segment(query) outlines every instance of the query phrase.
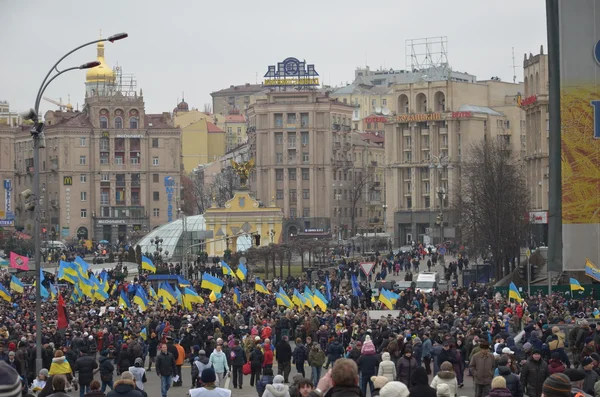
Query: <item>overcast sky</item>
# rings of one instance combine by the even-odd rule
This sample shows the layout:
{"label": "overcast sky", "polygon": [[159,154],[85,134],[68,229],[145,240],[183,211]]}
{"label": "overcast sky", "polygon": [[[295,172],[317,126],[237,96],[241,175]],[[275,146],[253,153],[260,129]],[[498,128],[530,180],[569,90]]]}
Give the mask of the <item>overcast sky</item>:
{"label": "overcast sky", "polygon": [[[518,80],[522,81],[523,53],[539,53],[540,44],[546,46],[545,2],[541,0],[515,0],[493,1],[471,0],[380,0],[374,3],[356,0],[307,0],[296,2],[261,0],[197,1],[122,0],[86,1],[80,0],[0,0],[0,36],[3,40],[0,58],[0,100],[9,100],[12,109],[19,111],[32,107],[39,84],[54,62],[72,48],[98,37],[101,28],[104,36],[124,31],[131,35],[128,39],[106,46],[106,61],[111,66],[119,64],[125,73],[133,73],[144,92],[147,113],[171,111],[184,91],[189,106],[200,108],[211,100],[210,92],[238,84],[261,82],[268,66],[289,57],[296,57],[314,65],[324,84],[339,85],[353,80],[355,67],[367,64],[374,70],[380,67],[405,69],[405,39],[448,36],[448,61],[455,70],[468,72],[483,80],[498,75],[501,79],[512,81],[512,48],[514,46]],[[73,105],[83,104],[85,71],[74,71],[60,77],[47,90],[45,96],[66,102],[69,94]],[[67,67],[96,59],[96,47],[88,47],[71,56],[62,65]],[[44,102],[42,110],[56,108]]]}

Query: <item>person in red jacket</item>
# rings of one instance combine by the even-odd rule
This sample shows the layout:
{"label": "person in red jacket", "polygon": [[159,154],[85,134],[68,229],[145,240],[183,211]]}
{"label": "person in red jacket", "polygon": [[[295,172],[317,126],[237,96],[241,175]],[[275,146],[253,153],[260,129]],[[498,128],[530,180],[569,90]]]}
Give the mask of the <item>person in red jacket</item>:
{"label": "person in red jacket", "polygon": [[266,340],[264,339],[271,338],[272,334],[272,330],[270,326],[268,325],[266,321],[264,321],[263,324],[263,328],[261,334],[261,339]]}
{"label": "person in red jacket", "polygon": [[271,370],[273,366],[274,356],[271,346],[271,342],[270,339],[265,339],[265,341],[263,347],[264,351],[263,368],[271,368]]}

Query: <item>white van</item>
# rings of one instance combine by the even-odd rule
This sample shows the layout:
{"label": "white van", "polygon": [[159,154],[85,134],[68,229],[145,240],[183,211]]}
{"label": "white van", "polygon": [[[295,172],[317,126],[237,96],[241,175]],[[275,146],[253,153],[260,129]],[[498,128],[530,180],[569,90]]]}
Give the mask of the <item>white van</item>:
{"label": "white van", "polygon": [[439,274],[436,272],[419,272],[416,282],[416,290],[420,290],[424,293],[431,293],[438,289],[439,278]]}
{"label": "white van", "polygon": [[61,250],[59,251],[65,250],[67,249],[66,245],[60,241],[43,241],[41,245],[41,253],[45,255],[50,251]]}

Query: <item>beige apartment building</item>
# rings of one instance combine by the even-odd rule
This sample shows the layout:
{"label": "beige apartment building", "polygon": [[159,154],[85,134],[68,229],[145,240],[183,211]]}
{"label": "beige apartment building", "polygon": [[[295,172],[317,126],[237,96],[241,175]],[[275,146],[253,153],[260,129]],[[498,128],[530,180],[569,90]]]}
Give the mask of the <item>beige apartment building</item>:
{"label": "beige apartment building", "polygon": [[[353,235],[352,222],[355,230],[377,217],[372,214],[381,215],[381,211],[369,211],[368,202],[370,197],[380,206],[383,175],[383,141],[373,142],[361,138],[360,134],[351,132],[353,107],[315,91],[291,92],[273,92],[268,94],[266,99],[257,101],[249,110],[249,138],[250,152],[256,163],[250,184],[256,198],[266,204],[273,203],[283,209],[285,215],[284,236],[316,237],[337,236],[344,239]],[[353,193],[359,187],[361,191],[356,201],[352,199]],[[380,192],[371,194],[371,189]],[[368,179],[369,183],[359,183]]]}
{"label": "beige apartment building", "polygon": [[[485,139],[498,139],[506,143],[513,156],[524,157],[525,133],[525,114],[518,106],[518,94],[523,91],[523,85],[508,83],[494,79],[475,83],[459,81],[423,81],[407,84],[398,84],[394,87],[397,105],[394,116],[390,118],[385,130],[386,190],[388,211],[393,220],[387,222],[388,232],[394,234],[394,246],[401,246],[411,241],[435,242],[440,240],[440,229],[434,226],[442,199],[445,216],[444,239],[455,238],[456,215],[447,210],[460,194],[460,164],[470,145]],[[438,190],[443,188],[444,198],[438,197]]]}
{"label": "beige apartment building", "polygon": [[521,107],[525,112],[527,133],[526,142],[526,152],[525,157],[527,186],[531,194],[531,209],[529,215],[529,220],[532,224],[532,242],[536,247],[548,242],[548,230],[549,170],[549,130],[548,101],[549,97],[548,84],[548,56],[544,54],[542,46],[539,53],[534,56],[525,54],[523,63],[524,73],[524,92],[520,101]]}
{"label": "beige apartment building", "polygon": [[[45,116],[46,147],[40,151],[41,209],[41,223],[49,238],[68,240],[75,238],[86,238],[113,242],[142,236],[155,227],[176,219],[181,167],[181,129],[172,126],[170,113],[147,114],[141,90],[118,86],[115,74],[120,71],[105,67],[88,71],[86,82],[86,96],[84,110],[80,112],[66,111],[48,111]],[[0,135],[11,141],[14,154],[14,193],[33,188],[33,148],[29,129],[21,128],[4,131],[0,127]],[[31,234],[33,230],[33,215],[27,209],[29,204],[15,193],[16,226]],[[98,59],[104,64],[104,48],[101,42],[98,46]]]}
{"label": "beige apartment building", "polygon": [[213,100],[212,106],[213,108],[213,113],[222,115],[239,114],[246,114],[247,110],[260,98],[264,99],[268,90],[264,88],[262,84],[253,84],[247,83],[243,85],[232,85],[228,88],[210,93]]}

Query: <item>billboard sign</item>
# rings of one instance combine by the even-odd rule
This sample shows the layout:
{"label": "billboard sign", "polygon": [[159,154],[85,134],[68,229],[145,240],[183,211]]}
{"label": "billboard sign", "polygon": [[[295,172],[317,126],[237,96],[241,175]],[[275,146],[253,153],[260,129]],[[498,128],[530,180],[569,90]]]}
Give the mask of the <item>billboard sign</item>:
{"label": "billboard sign", "polygon": [[560,78],[561,133],[562,211],[563,270],[584,270],[587,257],[594,263],[600,263],[600,250],[598,243],[600,236],[600,80],[600,34],[600,8],[595,0],[580,0],[575,2],[562,0],[559,4]]}
{"label": "billboard sign", "polygon": [[290,57],[279,63],[276,65],[268,66],[268,70],[264,76],[265,79],[263,83],[264,86],[275,87],[297,86],[300,87],[312,87],[319,86],[319,75],[316,71],[314,65],[307,65],[305,61],[300,61],[296,58]]}
{"label": "billboard sign", "polygon": [[167,196],[167,214],[168,222],[173,222],[173,204],[175,189],[175,179],[169,175],[164,178],[164,183],[165,189]]}
{"label": "billboard sign", "polygon": [[12,194],[13,192],[12,183],[11,179],[5,179],[3,185],[4,185],[5,195],[4,217],[8,220],[14,219],[14,215],[12,209]]}

